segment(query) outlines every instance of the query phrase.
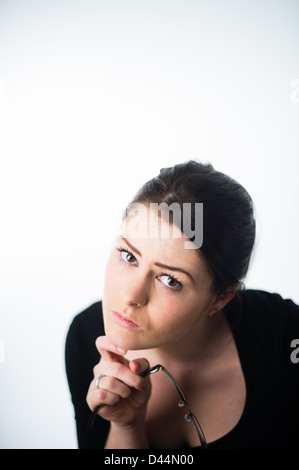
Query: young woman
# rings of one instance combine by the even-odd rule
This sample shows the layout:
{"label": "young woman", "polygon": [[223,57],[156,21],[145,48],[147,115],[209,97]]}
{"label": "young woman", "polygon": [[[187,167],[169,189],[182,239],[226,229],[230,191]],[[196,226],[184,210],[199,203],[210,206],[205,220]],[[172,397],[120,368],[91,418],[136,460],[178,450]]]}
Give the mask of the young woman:
{"label": "young woman", "polygon": [[[69,329],[66,345],[66,368],[76,419],[79,448],[131,449],[150,448],[178,449],[186,447],[197,448],[295,448],[299,446],[299,347],[299,308],[290,300],[284,300],[277,294],[245,289],[242,282],[247,272],[255,238],[255,225],[253,203],[247,191],[238,183],[210,166],[191,161],[160,170],[159,175],[143,186],[125,212],[122,228],[110,256],[107,266],[103,299],[75,317]],[[92,410],[95,418],[92,429],[86,428]],[[176,208],[176,212],[159,210],[163,202],[166,209]]]}

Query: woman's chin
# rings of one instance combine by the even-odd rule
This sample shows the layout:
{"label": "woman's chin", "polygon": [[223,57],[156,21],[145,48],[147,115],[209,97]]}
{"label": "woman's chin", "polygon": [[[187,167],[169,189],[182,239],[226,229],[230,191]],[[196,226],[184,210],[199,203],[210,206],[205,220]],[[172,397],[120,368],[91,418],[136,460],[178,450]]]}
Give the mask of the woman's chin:
{"label": "woman's chin", "polygon": [[124,332],[117,331],[116,332],[114,328],[112,329],[107,328],[106,335],[112,343],[116,344],[117,346],[122,348],[126,350],[134,350],[145,349],[144,346],[142,339],[137,337],[136,332],[135,335],[129,332],[123,331]]}

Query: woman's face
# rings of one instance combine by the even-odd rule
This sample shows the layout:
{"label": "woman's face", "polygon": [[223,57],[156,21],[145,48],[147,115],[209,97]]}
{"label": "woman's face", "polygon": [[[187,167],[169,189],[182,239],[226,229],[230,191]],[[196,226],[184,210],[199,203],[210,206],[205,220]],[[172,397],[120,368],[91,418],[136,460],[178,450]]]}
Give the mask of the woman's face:
{"label": "woman's face", "polygon": [[[207,270],[204,262],[198,254],[197,249],[186,249],[185,244],[188,240],[177,227],[160,218],[156,212],[145,207],[134,216],[128,215],[109,258],[107,266],[103,299],[103,310],[106,335],[117,345],[129,350],[156,348],[175,344],[189,336],[199,325],[201,319],[207,315],[215,296],[212,291],[212,279]],[[146,226],[152,236],[139,236]]]}

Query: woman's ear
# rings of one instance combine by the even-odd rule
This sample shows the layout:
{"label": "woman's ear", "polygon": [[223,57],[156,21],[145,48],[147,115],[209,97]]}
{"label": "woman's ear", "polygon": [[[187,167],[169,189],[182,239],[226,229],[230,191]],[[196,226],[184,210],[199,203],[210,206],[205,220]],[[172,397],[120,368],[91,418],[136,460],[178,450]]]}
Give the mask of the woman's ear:
{"label": "woman's ear", "polygon": [[211,304],[209,309],[208,316],[211,317],[216,313],[221,310],[235,297],[239,284],[235,284],[226,289],[225,291],[220,294],[216,294],[214,301]]}

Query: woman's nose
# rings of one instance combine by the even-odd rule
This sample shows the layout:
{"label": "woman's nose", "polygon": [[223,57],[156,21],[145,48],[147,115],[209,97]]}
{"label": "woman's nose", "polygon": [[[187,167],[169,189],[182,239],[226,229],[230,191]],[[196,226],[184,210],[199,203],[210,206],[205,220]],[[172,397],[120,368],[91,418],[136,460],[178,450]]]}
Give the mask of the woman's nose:
{"label": "woman's nose", "polygon": [[132,306],[144,306],[148,301],[149,293],[148,289],[149,289],[148,283],[144,280],[140,279],[131,279],[129,283],[128,281],[123,287],[122,295],[123,299],[125,305]]}

